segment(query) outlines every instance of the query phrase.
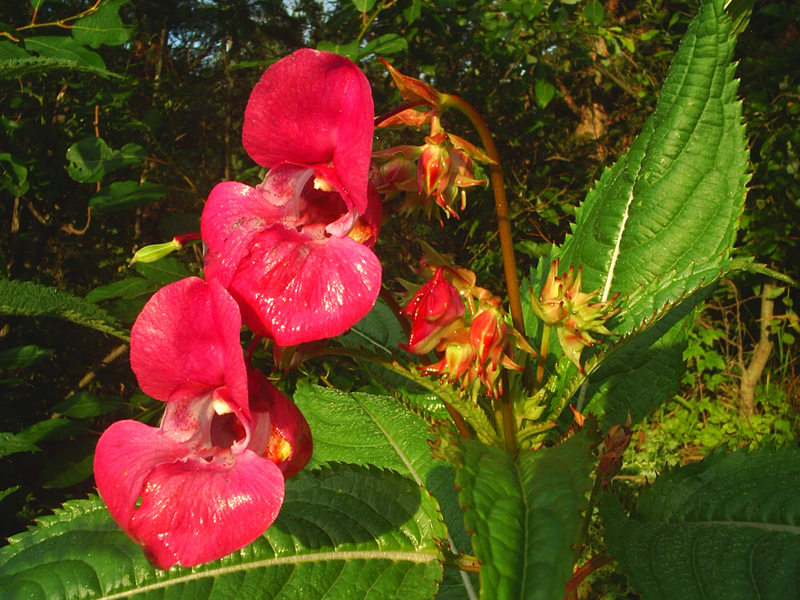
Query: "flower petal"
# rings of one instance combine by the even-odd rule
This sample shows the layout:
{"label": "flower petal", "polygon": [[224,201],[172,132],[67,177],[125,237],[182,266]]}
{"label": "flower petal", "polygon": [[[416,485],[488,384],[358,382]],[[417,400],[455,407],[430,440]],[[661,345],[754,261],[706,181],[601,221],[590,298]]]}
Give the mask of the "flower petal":
{"label": "flower petal", "polygon": [[149,395],[160,400],[183,400],[196,396],[203,390],[211,391],[224,385],[236,403],[247,411],[247,375],[239,338],[241,319],[236,303],[218,282],[212,281],[208,283],[196,277],[190,277],[171,284],[158,291],[146,304],[133,326],[131,336],[131,365],[143,390]]}
{"label": "flower petal", "polygon": [[165,569],[175,564],[189,567],[220,558],[252,542],[268,528],[278,515],[284,496],[284,476],[275,464],[248,451],[236,455],[229,451],[220,452],[212,461],[182,455],[183,446],[166,439],[158,430],[134,421],[122,421],[115,424],[102,436],[97,448],[95,467],[98,488],[116,522],[143,547],[149,558],[160,568]]}
{"label": "flower petal", "polygon": [[263,405],[264,410],[268,411],[272,430],[272,437],[276,436],[281,444],[285,442],[290,450],[289,456],[276,463],[287,479],[295,475],[303,469],[310,459],[313,451],[312,435],[307,421],[297,406],[274,386],[260,371],[253,370],[249,372],[251,400],[255,416],[258,405]]}
{"label": "flower petal", "polygon": [[282,163],[287,163],[316,168],[319,176],[338,189],[347,203],[363,214],[367,206],[367,183],[373,134],[373,103],[369,81],[353,62],[336,54],[308,49],[301,49],[269,67],[253,90],[246,109],[243,130],[243,144],[249,155],[259,164],[271,168]]}
{"label": "flower petal", "polygon": [[275,227],[256,236],[251,246],[249,255],[241,262],[228,290],[239,303],[244,321],[256,333],[274,338],[279,345],[288,346],[341,334],[367,314],[374,304],[380,289],[381,277],[381,266],[376,256],[368,248],[352,239],[332,237],[322,241],[315,241],[293,230]]}

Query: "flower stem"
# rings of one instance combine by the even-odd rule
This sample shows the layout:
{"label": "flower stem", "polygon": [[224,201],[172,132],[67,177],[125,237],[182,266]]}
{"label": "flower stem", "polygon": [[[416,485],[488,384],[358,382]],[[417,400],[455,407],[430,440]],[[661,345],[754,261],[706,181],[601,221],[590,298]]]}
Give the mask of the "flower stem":
{"label": "flower stem", "polygon": [[512,236],[503,176],[498,153],[489,128],[479,113],[468,103],[457,95],[443,94],[442,108],[451,107],[463,113],[472,123],[479,135],[484,149],[493,162],[490,166],[490,177],[495,200],[495,206],[498,222],[498,230],[501,246],[506,284],[509,300],[509,307],[515,329],[524,336],[525,332],[519,288],[519,282],[517,277]]}
{"label": "flower stem", "polygon": [[585,538],[592,520],[593,511],[597,496],[600,491],[602,482],[602,477],[598,474],[596,474],[594,485],[592,489],[589,501],[589,505],[584,516],[584,519],[578,540],[575,546],[575,551],[573,563],[577,562],[578,559],[582,550]]}
{"label": "flower stem", "polygon": [[[507,201],[499,155],[490,131],[486,123],[479,113],[468,103],[456,95],[442,94],[441,108],[454,108],[464,114],[474,126],[479,135],[484,149],[493,162],[490,166],[490,177],[495,200],[495,206],[498,222],[498,231],[500,239],[506,285],[509,301],[509,308],[514,328],[524,337],[525,331],[514,252]],[[516,457],[518,450],[516,435],[516,421],[506,378],[502,395],[500,399],[500,410],[503,426],[503,435],[506,451],[511,457]],[[502,376],[507,377],[505,371]]]}

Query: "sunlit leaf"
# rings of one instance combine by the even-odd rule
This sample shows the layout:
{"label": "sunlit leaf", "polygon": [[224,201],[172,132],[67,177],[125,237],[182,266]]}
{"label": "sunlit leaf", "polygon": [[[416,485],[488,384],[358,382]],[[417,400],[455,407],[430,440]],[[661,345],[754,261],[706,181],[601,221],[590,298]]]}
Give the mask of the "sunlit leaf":
{"label": "sunlit leaf", "polygon": [[359,600],[398,600],[432,598],[442,575],[441,557],[437,544],[445,533],[435,501],[414,482],[393,472],[347,465],[335,465],[313,472],[304,472],[287,482],[286,498],[278,519],[261,538],[246,548],[223,559],[190,569],[177,567],[160,572],[147,562],[141,549],[117,527],[98,498],[69,502],[54,515],[39,520],[38,526],[9,540],[12,544],[0,549],[0,585],[4,600],[96,600],[131,597],[141,593],[153,600],[181,597],[196,600],[246,600],[302,598],[308,600],[327,598],[351,598]]}
{"label": "sunlit leaf", "polygon": [[91,303],[67,293],[31,282],[23,282],[12,280],[0,280],[0,314],[26,316],[42,316],[57,317],[90,327],[127,340],[128,334],[106,311]]}
{"label": "sunlit leaf", "polygon": [[594,460],[591,452],[593,444],[592,435],[582,432],[553,448],[521,451],[515,460],[498,448],[471,441],[463,441],[463,466],[458,469],[456,481],[460,489],[460,499],[466,507],[465,524],[473,532],[473,544],[477,558],[482,562],[480,574],[482,597],[503,600],[530,598],[545,600],[561,600],[565,593],[565,585],[572,575],[574,546],[578,539],[583,519],[581,512],[588,508],[587,490],[592,486],[590,476]]}

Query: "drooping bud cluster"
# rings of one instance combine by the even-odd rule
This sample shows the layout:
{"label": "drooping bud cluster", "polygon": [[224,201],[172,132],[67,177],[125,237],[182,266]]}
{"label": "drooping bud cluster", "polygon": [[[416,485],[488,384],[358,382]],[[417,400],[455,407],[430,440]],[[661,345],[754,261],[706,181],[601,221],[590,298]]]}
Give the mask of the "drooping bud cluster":
{"label": "drooping bud cluster", "polygon": [[405,213],[423,212],[427,217],[431,217],[435,206],[439,206],[448,217],[452,216],[458,218],[458,212],[466,207],[465,188],[487,183],[474,177],[474,161],[493,164],[493,160],[481,150],[466,140],[448,132],[443,128],[440,118],[444,108],[445,95],[439,93],[429,85],[417,79],[403,75],[386,63],[403,97],[423,109],[407,108],[379,122],[377,127],[409,127],[417,129],[429,126],[429,134],[425,138],[425,144],[418,146],[402,145],[375,152],[372,157],[379,167],[373,182],[385,199],[404,194],[399,210]]}
{"label": "drooping bud cluster", "polygon": [[425,372],[437,374],[451,383],[459,382],[462,390],[470,389],[474,396],[482,386],[490,397],[498,397],[502,392],[501,368],[522,370],[511,358],[512,346],[520,347],[533,354],[532,350],[508,323],[499,297],[491,295],[488,290],[476,286],[474,273],[465,269],[445,264],[444,257],[432,252],[423,263],[423,271],[433,272],[433,277],[415,293],[402,313],[411,319],[412,326],[408,345],[402,346],[411,353],[423,355],[436,350],[439,361],[422,367]]}
{"label": "drooping bud cluster", "polygon": [[612,335],[603,323],[619,311],[612,306],[619,294],[604,302],[591,300],[598,298],[600,289],[587,293],[581,291],[581,267],[578,268],[577,277],[572,265],[564,276],[558,277],[558,260],[554,260],[539,298],[531,291],[531,307],[534,314],[546,324],[555,327],[563,351],[583,373],[583,368],[580,362],[580,356],[585,346],[592,346],[596,341],[591,334]]}

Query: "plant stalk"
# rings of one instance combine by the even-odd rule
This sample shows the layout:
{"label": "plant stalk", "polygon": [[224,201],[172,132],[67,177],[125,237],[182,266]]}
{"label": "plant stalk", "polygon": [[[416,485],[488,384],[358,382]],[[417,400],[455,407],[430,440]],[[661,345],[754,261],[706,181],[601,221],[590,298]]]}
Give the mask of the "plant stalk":
{"label": "plant stalk", "polygon": [[524,336],[525,332],[519,288],[509,216],[503,176],[498,153],[489,128],[479,113],[468,103],[460,97],[448,94],[443,94],[442,108],[451,107],[463,113],[471,122],[480,136],[481,142],[486,153],[494,162],[490,167],[490,177],[494,195],[506,285],[509,301],[509,309],[515,329]]}

